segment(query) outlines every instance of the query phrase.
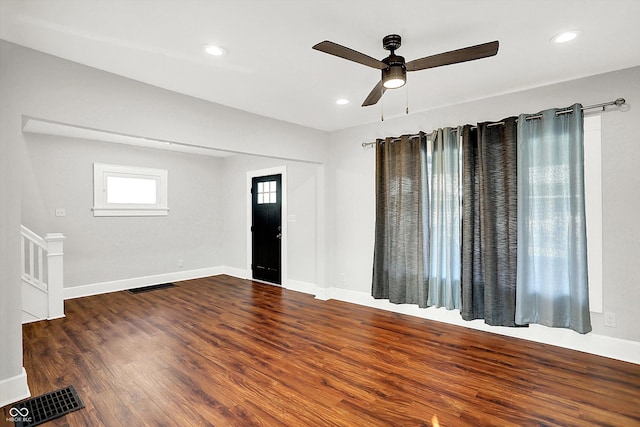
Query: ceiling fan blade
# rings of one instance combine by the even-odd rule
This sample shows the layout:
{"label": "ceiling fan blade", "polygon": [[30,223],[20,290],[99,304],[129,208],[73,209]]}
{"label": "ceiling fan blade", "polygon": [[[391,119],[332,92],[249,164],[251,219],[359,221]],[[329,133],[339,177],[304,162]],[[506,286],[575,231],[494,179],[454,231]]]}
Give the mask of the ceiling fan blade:
{"label": "ceiling fan blade", "polygon": [[373,89],[364,101],[362,105],[363,107],[367,106],[374,105],[378,102],[386,90],[381,80]]}
{"label": "ceiling fan blade", "polygon": [[387,64],[372,57],[330,41],[323,41],[313,46],[313,49],[333,55],[377,69],[383,69],[387,67]]}
{"label": "ceiling fan blade", "polygon": [[442,66],[474,60],[497,55],[499,44],[498,40],[492,42],[486,43],[455,50],[434,55],[411,61],[406,64],[407,71],[415,71]]}

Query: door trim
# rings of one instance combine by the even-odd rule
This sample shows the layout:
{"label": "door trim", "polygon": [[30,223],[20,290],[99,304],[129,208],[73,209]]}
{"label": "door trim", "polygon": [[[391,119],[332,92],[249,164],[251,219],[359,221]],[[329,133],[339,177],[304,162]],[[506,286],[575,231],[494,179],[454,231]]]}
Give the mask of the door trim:
{"label": "door trim", "polygon": [[281,220],[282,231],[281,248],[281,282],[280,286],[286,288],[288,284],[288,259],[287,255],[288,251],[287,190],[287,170],[286,166],[251,171],[247,171],[246,196],[246,214],[247,264],[248,279],[252,280],[252,271],[251,267],[252,259],[252,235],[251,231],[252,219],[252,198],[251,191],[253,178],[271,175],[281,174],[281,184],[282,200],[281,207],[282,211]]}

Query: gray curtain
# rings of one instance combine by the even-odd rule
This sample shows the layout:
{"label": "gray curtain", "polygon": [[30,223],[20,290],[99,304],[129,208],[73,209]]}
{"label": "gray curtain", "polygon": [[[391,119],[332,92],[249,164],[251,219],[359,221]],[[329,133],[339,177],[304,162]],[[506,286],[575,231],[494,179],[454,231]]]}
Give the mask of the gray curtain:
{"label": "gray curtain", "polygon": [[424,134],[414,138],[403,136],[398,139],[379,140],[376,145],[376,215],[372,297],[388,299],[390,302],[418,304],[421,308],[427,306],[429,284],[427,279],[429,238],[427,218],[429,210],[426,152],[426,139]]}
{"label": "gray curtain", "polygon": [[460,202],[459,133],[462,129],[446,127],[433,132],[432,137],[430,205],[430,260],[428,305],[450,309],[460,309],[461,292],[460,287],[460,276],[461,272],[460,255],[461,250],[460,245]]}
{"label": "gray curtain", "polygon": [[517,126],[515,116],[501,120],[503,124],[479,123],[475,132],[467,126],[463,132],[464,207],[463,252],[463,306],[460,314],[467,320],[483,318],[488,325],[515,326],[517,253]]}
{"label": "gray curtain", "polygon": [[479,160],[477,130],[469,125],[463,127],[462,140],[463,161],[462,168],[463,191],[462,248],[461,260],[462,264],[462,273],[461,277],[462,285],[461,317],[466,320],[471,320],[484,318],[484,285],[483,238],[481,224],[482,220],[481,216],[483,211],[480,191]]}
{"label": "gray curtain", "polygon": [[584,191],[583,116],[580,104],[575,104],[571,114],[556,114],[558,110],[553,109],[542,112],[542,118],[527,120],[527,116],[521,115],[518,122],[518,216],[519,220],[518,243],[518,266],[516,312],[516,323],[538,323],[548,326],[571,328],[582,334],[591,331],[588,294],[585,211]]}

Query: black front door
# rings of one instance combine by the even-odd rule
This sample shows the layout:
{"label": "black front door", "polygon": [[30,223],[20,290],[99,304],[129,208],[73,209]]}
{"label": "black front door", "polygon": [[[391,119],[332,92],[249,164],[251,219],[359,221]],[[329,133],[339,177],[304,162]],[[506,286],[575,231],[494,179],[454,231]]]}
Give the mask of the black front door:
{"label": "black front door", "polygon": [[281,174],[252,178],[252,185],[252,278],[278,284],[281,284],[281,248],[282,228],[281,219],[282,201]]}

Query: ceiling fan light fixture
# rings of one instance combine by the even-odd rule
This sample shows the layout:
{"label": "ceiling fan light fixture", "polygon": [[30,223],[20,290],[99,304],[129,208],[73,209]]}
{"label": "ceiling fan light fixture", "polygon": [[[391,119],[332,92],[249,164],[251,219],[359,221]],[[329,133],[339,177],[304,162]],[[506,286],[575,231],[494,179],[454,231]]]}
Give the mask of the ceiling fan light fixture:
{"label": "ceiling fan light fixture", "polygon": [[406,70],[404,66],[400,65],[394,65],[382,70],[382,83],[384,87],[388,89],[392,89],[399,88],[405,85],[406,81]]}

